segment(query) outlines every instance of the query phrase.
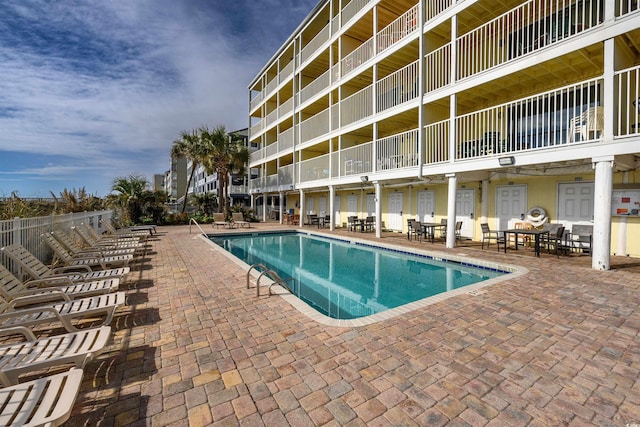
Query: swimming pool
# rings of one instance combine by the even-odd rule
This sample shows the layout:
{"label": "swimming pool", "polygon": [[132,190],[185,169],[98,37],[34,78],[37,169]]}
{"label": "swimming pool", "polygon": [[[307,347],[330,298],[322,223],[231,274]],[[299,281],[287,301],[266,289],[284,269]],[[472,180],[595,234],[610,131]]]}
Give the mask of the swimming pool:
{"label": "swimming pool", "polygon": [[512,272],[512,269],[480,262],[473,266],[464,259],[443,259],[439,256],[411,252],[397,248],[381,247],[365,241],[350,241],[308,232],[255,233],[246,233],[208,236],[212,241],[248,265],[260,263],[275,271],[283,278],[293,278],[288,284],[293,294],[321,314],[339,320],[369,317],[432,297],[500,277]]}

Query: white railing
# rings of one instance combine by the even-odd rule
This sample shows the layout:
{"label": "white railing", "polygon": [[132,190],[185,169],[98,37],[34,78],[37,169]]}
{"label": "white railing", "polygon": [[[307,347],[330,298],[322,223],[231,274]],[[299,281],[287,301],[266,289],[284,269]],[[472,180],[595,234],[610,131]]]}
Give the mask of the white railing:
{"label": "white railing", "polygon": [[385,171],[408,167],[418,166],[420,160],[418,154],[418,138],[419,134],[417,129],[416,129],[390,136],[376,141],[376,171]]}
{"label": "white railing", "polygon": [[640,3],[636,0],[619,0],[616,16],[623,16],[627,14],[636,12],[640,11]]}
{"label": "white railing", "polygon": [[[26,218],[16,218],[0,221],[0,247],[16,244],[20,244],[45,264],[49,264],[52,256],[51,250],[43,241],[41,235],[46,232],[60,230],[69,233],[71,227],[84,223],[92,226],[95,231],[101,234],[105,231],[101,223],[111,219],[113,212],[109,210],[82,212],[59,215],[54,215]],[[10,260],[0,253],[0,263],[15,273],[19,273],[19,268],[13,264]]]}
{"label": "white railing", "polygon": [[330,70],[327,71],[308,84],[308,85],[301,89],[300,94],[300,105],[330,86]]}
{"label": "white railing", "polygon": [[265,190],[268,191],[274,191],[278,189],[278,174],[276,173],[277,174],[273,174],[266,176],[265,183]]}
{"label": "white railing", "polygon": [[277,88],[278,84],[278,77],[276,76],[266,85],[265,94],[268,96]]}
{"label": "white railing", "polygon": [[344,6],[341,13],[342,19],[342,23],[343,27],[346,24],[372,0],[353,0]]}
{"label": "white railing", "polygon": [[333,65],[331,68],[331,82],[334,83],[339,81],[341,77],[340,70],[340,62],[337,62],[339,63]]}
{"label": "white railing", "polygon": [[264,92],[260,91],[262,92],[259,92],[252,98],[250,103],[251,109],[253,109],[257,107],[261,102],[263,100]]}
{"label": "white railing", "polygon": [[266,149],[265,148],[261,148],[250,153],[250,164],[252,164],[265,158],[265,153]]}
{"label": "white railing", "polygon": [[306,182],[325,179],[329,179],[329,168],[330,158],[329,154],[320,156],[300,162],[299,166],[300,168],[300,182]]}
{"label": "white railing", "polygon": [[425,67],[426,72],[425,81],[425,93],[428,93],[438,89],[449,85],[451,80],[451,44],[447,44],[431,52],[425,56]]}
{"label": "white railing", "polygon": [[373,43],[374,39],[370,38],[347,55],[342,59],[341,64],[342,70],[341,75],[344,76],[357,69],[361,65],[373,57]]}
{"label": "white railing", "polygon": [[294,67],[294,62],[292,59],[288,64],[283,67],[282,68],[279,74],[279,83],[282,83],[286,81],[293,75]]}
{"label": "white railing", "polygon": [[244,185],[229,185],[229,193],[232,194],[248,194],[248,186]]}
{"label": "white railing", "polygon": [[278,108],[278,117],[281,118],[285,117],[287,115],[293,111],[293,103],[294,99],[295,98],[291,97],[280,105]]}
{"label": "white railing", "polygon": [[331,123],[330,124],[331,130],[335,130],[339,129],[340,125],[340,104],[335,104],[330,107],[331,111],[330,116]]}
{"label": "white railing", "polygon": [[418,83],[418,69],[419,61],[415,61],[394,73],[384,78],[376,83],[376,111],[380,112],[416,98],[419,96]]}
{"label": "white railing", "polygon": [[456,159],[467,159],[527,150],[546,149],[563,145],[597,141],[602,138],[604,112],[601,106],[602,80],[593,79],[584,82],[460,116],[456,118],[457,145],[456,150]]}
{"label": "white railing", "polygon": [[267,157],[267,158],[278,153],[279,151],[279,146],[278,142],[274,142],[274,143],[267,145],[265,149],[265,157]]}
{"label": "white railing", "polygon": [[250,180],[250,187],[251,191],[264,191],[265,189],[265,184],[266,180],[262,177],[258,177]]}
{"label": "white railing", "polygon": [[278,110],[276,109],[267,115],[264,121],[265,123],[265,128],[269,127],[275,123],[277,121],[278,117]]}
{"label": "white railing", "polygon": [[425,13],[425,21],[429,22],[428,21],[436,17],[448,8],[453,4],[453,0],[431,0],[424,3]]}
{"label": "white railing", "polygon": [[343,149],[341,152],[340,157],[342,161],[342,165],[340,165],[340,176],[345,176],[372,172],[373,142],[367,142],[369,143],[360,144],[356,146]]}
{"label": "white railing", "polygon": [[372,100],[373,90],[373,86],[370,85],[346,98],[341,102],[340,109],[340,121],[342,127],[356,122],[371,116],[373,113],[373,104]]}
{"label": "white railing", "polygon": [[293,147],[294,141],[294,128],[290,128],[278,134],[278,140],[279,146],[281,151],[283,151],[292,147]]}
{"label": "white railing", "polygon": [[392,22],[386,27],[377,33],[378,52],[381,52],[385,50],[417,30],[419,22],[419,5],[417,4]]}
{"label": "white railing", "polygon": [[448,161],[449,159],[449,126],[450,122],[448,119],[425,126],[424,164],[435,164]]}
{"label": "white railing", "polygon": [[457,75],[461,79],[469,77],[498,65],[551,45],[600,24],[603,18],[602,3],[594,0],[531,0],[455,40],[459,54]]}
{"label": "white railing", "polygon": [[310,42],[306,44],[302,50],[300,55],[301,59],[301,63],[303,63],[313,55],[323,44],[329,40],[329,25],[326,25],[323,29],[318,32]]}
{"label": "white railing", "polygon": [[614,136],[626,136],[640,133],[640,66],[636,66],[631,68],[615,72],[615,96],[617,100],[617,112],[615,115]]}
{"label": "white railing", "polygon": [[293,175],[294,167],[293,169],[293,164],[289,165],[281,166],[278,170],[278,177],[280,187],[285,186],[290,186],[294,184]]}
{"label": "white railing", "polygon": [[262,120],[250,127],[249,134],[249,136],[250,138],[260,132],[263,128],[263,122]]}
{"label": "white railing", "polygon": [[307,119],[300,124],[300,142],[305,143],[313,139],[329,132],[329,107],[321,112]]}

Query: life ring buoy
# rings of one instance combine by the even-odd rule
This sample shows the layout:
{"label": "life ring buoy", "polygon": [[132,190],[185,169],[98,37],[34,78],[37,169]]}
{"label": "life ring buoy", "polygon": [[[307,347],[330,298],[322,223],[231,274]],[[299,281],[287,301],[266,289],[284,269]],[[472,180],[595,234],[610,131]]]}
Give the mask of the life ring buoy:
{"label": "life ring buoy", "polygon": [[533,226],[537,227],[545,223],[548,219],[544,208],[536,206],[528,210],[527,215],[527,219]]}

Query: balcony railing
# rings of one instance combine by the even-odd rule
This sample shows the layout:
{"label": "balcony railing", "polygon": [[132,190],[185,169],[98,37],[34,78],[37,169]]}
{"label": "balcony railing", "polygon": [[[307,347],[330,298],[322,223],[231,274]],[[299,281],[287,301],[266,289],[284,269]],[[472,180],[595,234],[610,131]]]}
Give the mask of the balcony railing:
{"label": "balcony railing", "polygon": [[341,12],[342,22],[342,27],[350,20],[370,2],[373,0],[353,0],[346,5],[345,5]]}
{"label": "balcony railing", "polygon": [[293,111],[293,102],[294,98],[292,97],[291,97],[280,105],[278,108],[278,117],[281,118],[285,117],[287,115]]}
{"label": "balcony railing", "polygon": [[278,76],[275,76],[271,81],[270,80],[266,86],[265,93],[267,96],[268,97],[277,87],[279,82],[278,80]]}
{"label": "balcony railing", "polygon": [[279,182],[278,183],[279,187],[283,187],[290,186],[294,184],[293,175],[294,170],[293,165],[286,165],[280,167],[278,171],[278,178]]}
{"label": "balcony railing", "polygon": [[343,149],[340,156],[342,163],[340,166],[340,176],[345,176],[372,172],[373,145],[372,141],[367,143],[361,144],[356,146]]}
{"label": "balcony railing", "polygon": [[370,85],[348,97],[342,101],[340,110],[341,122],[341,126],[345,126],[356,122],[366,118],[373,114],[373,105],[372,100],[373,90],[373,86]]}
{"label": "balcony railing", "polygon": [[373,38],[370,38],[351,52],[344,57],[341,62],[341,76],[344,76],[357,69],[361,65],[373,57]]}
{"label": "balcony railing", "polygon": [[436,50],[431,52],[425,56],[425,65],[424,69],[426,70],[425,83],[425,93],[428,93],[438,89],[449,85],[451,80],[451,44],[447,44]]}
{"label": "balcony railing", "polygon": [[636,135],[640,133],[640,66],[636,66],[631,68],[619,71],[615,73],[615,92],[618,102],[618,110],[615,116],[614,130],[615,136],[621,136]]}
{"label": "balcony railing", "polygon": [[278,139],[279,146],[281,151],[284,151],[292,147],[293,147],[294,141],[294,128],[289,128],[279,134]]}
{"label": "balcony railing", "polygon": [[253,109],[257,107],[262,101],[264,96],[264,92],[262,91],[257,93],[256,93],[254,97],[251,100],[250,105],[251,109]]}
{"label": "balcony railing", "polygon": [[640,11],[640,3],[636,0],[619,0],[616,16],[624,16],[628,14]]}
{"label": "balcony railing", "polygon": [[456,118],[457,142],[456,159],[467,159],[527,150],[544,149],[564,145],[595,141],[602,137],[604,114],[600,97],[602,80],[594,79],[588,81],[464,115]]}
{"label": "balcony railing", "polygon": [[294,67],[294,62],[292,59],[288,64],[283,67],[279,74],[279,83],[282,83],[288,80],[288,78],[292,76],[293,75]]}
{"label": "balcony railing", "polygon": [[306,182],[327,179],[329,178],[329,174],[330,154],[319,156],[314,158],[302,161],[299,163],[300,171],[300,182]]}
{"label": "balcony railing", "polygon": [[459,78],[464,79],[508,61],[538,50],[593,27],[601,23],[603,18],[602,2],[590,0],[568,0],[559,2],[555,0],[531,0],[476,29],[456,39],[457,51],[465,54],[459,56],[457,68]]}
{"label": "balcony railing", "polygon": [[279,151],[279,144],[276,142],[273,143],[268,145],[267,145],[265,149],[265,157],[269,157],[278,153]]}
{"label": "balcony railing", "polygon": [[300,134],[301,142],[304,143],[323,135],[329,131],[329,112],[331,111],[327,108],[321,112],[307,119],[300,124]]}
{"label": "balcony railing", "polygon": [[382,52],[409,35],[418,29],[419,19],[418,21],[419,5],[417,4],[410,9],[386,27],[377,33],[378,52]]}
{"label": "balcony railing", "polygon": [[313,55],[323,44],[329,40],[330,33],[329,32],[329,25],[326,25],[323,29],[319,31],[310,42],[306,44],[302,50],[300,56],[302,64]]}
{"label": "balcony railing", "polygon": [[419,61],[410,64],[376,83],[377,94],[376,105],[376,111],[380,112],[416,98],[419,96],[418,81]]}
{"label": "balcony railing", "polygon": [[418,151],[418,130],[416,129],[390,136],[376,141],[376,171],[386,171],[394,169],[417,166],[419,162]]}
{"label": "balcony railing", "polygon": [[264,127],[266,128],[272,125],[277,121],[278,117],[278,110],[276,109],[269,113],[266,117],[264,121]]}
{"label": "balcony railing", "polygon": [[449,160],[449,120],[445,120],[425,126],[425,137],[424,164],[435,164],[445,162]]}
{"label": "balcony railing", "polygon": [[310,99],[319,93],[323,90],[327,89],[330,85],[330,70],[329,69],[310,83],[300,90],[300,103],[301,104]]}
{"label": "balcony railing", "polygon": [[452,0],[432,0],[425,3],[424,7],[425,9],[425,19],[427,22],[432,19],[436,17],[452,5],[454,1]]}

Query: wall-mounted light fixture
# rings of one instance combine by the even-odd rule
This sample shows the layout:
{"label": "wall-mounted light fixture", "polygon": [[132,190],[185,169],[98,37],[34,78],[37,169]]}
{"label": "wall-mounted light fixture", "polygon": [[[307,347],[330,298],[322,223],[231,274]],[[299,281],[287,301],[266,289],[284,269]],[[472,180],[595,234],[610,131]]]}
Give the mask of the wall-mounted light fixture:
{"label": "wall-mounted light fixture", "polygon": [[290,190],[293,190],[294,188],[293,184],[292,186],[291,184],[289,187]]}
{"label": "wall-mounted light fixture", "polygon": [[368,176],[361,176],[361,181],[364,182],[368,182],[369,179]]}
{"label": "wall-mounted light fixture", "polygon": [[515,157],[511,156],[507,156],[509,157],[502,157],[498,159],[499,161],[499,165],[502,166],[511,166],[515,164]]}

